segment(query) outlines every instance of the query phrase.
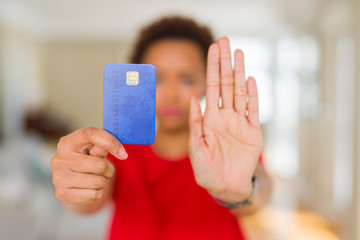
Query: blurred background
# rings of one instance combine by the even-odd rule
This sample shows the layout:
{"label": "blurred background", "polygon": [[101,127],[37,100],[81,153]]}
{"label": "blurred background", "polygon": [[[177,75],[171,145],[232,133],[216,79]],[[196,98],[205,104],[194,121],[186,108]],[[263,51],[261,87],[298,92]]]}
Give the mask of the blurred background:
{"label": "blurred background", "polygon": [[156,0],[151,1],[39,0],[0,0],[0,239],[104,239],[111,215],[111,206],[94,215],[84,217],[71,214],[65,211],[55,197],[51,180],[50,158],[54,155],[58,138],[80,127],[92,126],[102,128],[102,100],[103,66],[108,63],[126,63],[136,34],[142,26],[162,16],[176,14],[191,17],[211,27],[216,36],[229,36],[232,49],[241,48],[245,53],[247,75],[256,76],[260,93],[261,121],[265,138],[264,147],[265,165],[274,180],[274,192],[270,205],[253,216],[240,219],[250,239],[360,239],[360,12],[360,2],[355,0],[271,0],[174,1]]}

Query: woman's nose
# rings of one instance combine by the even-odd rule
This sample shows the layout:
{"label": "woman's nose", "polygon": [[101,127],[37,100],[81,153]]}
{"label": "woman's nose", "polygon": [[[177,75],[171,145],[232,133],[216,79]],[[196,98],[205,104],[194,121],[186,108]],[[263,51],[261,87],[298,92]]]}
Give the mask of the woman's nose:
{"label": "woman's nose", "polygon": [[178,97],[179,86],[177,86],[176,81],[168,81],[166,85],[165,86],[164,91],[164,95],[165,95],[167,100],[176,100]]}

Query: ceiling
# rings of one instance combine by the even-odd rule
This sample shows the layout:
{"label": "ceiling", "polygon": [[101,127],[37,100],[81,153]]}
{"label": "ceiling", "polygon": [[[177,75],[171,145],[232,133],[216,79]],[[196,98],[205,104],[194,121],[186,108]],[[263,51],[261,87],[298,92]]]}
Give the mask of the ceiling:
{"label": "ceiling", "polygon": [[203,0],[184,0],[180,1],[160,0],[145,1],[135,0],[117,0],[31,0],[0,0],[0,21],[7,25],[27,32],[37,37],[55,39],[81,39],[85,38],[100,39],[131,39],[140,27],[152,20],[164,15],[177,14],[194,17],[201,22],[210,25],[216,35],[255,35],[260,34],[270,35],[285,31],[296,26],[307,26],[318,16],[319,11],[332,1],[328,0],[226,0],[219,1]]}

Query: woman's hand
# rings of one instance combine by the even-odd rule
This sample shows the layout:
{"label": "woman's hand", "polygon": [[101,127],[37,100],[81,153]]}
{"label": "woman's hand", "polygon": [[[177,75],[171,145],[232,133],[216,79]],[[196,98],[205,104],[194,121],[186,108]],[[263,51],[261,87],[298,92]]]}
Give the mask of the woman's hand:
{"label": "woman's hand", "polygon": [[[206,87],[206,111],[202,118],[199,102],[194,96],[191,101],[190,118],[190,130],[189,153],[196,181],[199,185],[208,190],[211,195],[223,201],[233,203],[242,201],[250,195],[252,190],[251,179],[257,165],[262,146],[262,134],[259,123],[258,93],[255,79],[250,77],[246,82],[245,80],[243,51],[235,50],[235,66],[233,71],[232,67],[230,47],[228,38],[223,37],[210,46],[208,53]],[[219,107],[219,99],[220,95],[222,100],[222,107]]]}
{"label": "woman's hand", "polygon": [[127,158],[127,154],[119,141],[112,135],[105,130],[94,128],[83,128],[61,138],[58,144],[56,155],[52,158],[51,163],[53,178],[53,182],[55,189],[55,195],[60,201],[69,206],[75,205],[77,206],[86,205],[102,198],[106,181],[114,176],[114,168],[110,162],[105,159],[109,152],[118,158],[123,159]]}

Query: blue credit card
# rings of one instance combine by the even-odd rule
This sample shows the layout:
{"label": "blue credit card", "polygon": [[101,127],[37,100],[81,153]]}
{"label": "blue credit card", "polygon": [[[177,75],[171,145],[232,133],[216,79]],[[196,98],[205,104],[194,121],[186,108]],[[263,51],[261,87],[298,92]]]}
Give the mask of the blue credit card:
{"label": "blue credit card", "polygon": [[147,64],[107,64],[104,69],[104,91],[103,114],[103,128],[112,134],[123,144],[152,144],[155,139],[155,115],[156,93],[156,69],[153,65]]}

